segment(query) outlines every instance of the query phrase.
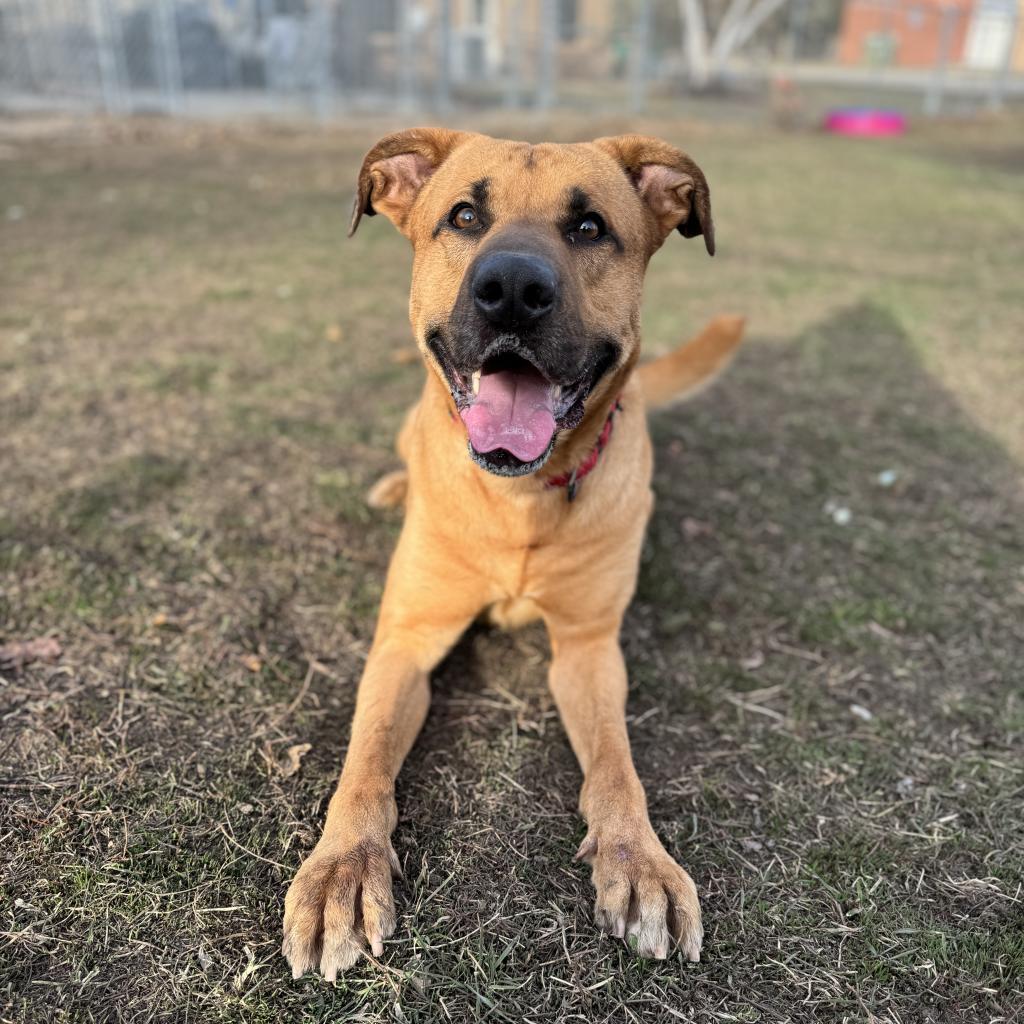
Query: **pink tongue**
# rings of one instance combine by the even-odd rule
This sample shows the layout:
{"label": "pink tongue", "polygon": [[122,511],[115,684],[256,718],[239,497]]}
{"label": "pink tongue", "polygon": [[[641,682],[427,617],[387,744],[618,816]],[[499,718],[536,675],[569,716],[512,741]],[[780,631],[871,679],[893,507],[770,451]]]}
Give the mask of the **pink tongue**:
{"label": "pink tongue", "polygon": [[532,462],[546,451],[556,429],[551,385],[539,373],[503,370],[482,374],[479,389],[472,405],[460,412],[476,452],[486,453],[499,448],[505,449],[524,462]]}

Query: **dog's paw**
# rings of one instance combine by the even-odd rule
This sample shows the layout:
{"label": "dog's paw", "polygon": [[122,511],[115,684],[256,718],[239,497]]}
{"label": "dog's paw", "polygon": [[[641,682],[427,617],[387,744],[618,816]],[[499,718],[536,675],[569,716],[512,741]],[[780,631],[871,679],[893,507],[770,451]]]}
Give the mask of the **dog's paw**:
{"label": "dog's paw", "polygon": [[636,951],[643,957],[663,959],[678,948],[689,961],[699,961],[703,935],[700,907],[695,886],[689,875],[671,858],[652,831],[638,836],[625,830],[603,829],[599,832],[591,829],[575,856],[591,864],[593,884],[596,890],[595,921],[602,930],[635,945]]}
{"label": "dog's paw", "polygon": [[317,966],[328,981],[335,981],[338,973],[354,965],[368,943],[374,956],[382,955],[384,940],[394,932],[396,919],[392,888],[392,876],[400,877],[399,863],[390,842],[363,840],[352,844],[324,837],[301,867],[286,894],[285,904],[283,953],[292,968],[294,979]]}

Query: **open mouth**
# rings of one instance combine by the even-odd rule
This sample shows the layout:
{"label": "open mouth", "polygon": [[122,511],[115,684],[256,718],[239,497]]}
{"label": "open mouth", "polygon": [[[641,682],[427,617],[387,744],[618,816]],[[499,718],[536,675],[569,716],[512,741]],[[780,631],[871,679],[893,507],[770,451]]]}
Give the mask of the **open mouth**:
{"label": "open mouth", "polygon": [[468,373],[457,371],[437,335],[428,341],[442,368],[468,434],[470,455],[480,466],[498,475],[519,476],[534,472],[545,463],[553,450],[558,431],[575,428],[583,417],[585,400],[602,375],[614,364],[617,353],[613,345],[601,346],[580,377],[567,384],[555,383],[548,378],[514,337],[504,336],[493,343],[478,369]]}

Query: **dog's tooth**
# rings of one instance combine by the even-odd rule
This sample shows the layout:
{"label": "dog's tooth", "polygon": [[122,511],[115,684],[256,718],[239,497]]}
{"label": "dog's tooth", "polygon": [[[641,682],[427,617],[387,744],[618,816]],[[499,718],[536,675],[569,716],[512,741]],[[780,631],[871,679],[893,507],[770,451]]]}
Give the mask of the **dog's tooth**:
{"label": "dog's tooth", "polygon": [[479,389],[481,374],[479,370],[473,373],[471,382],[472,386],[472,392],[475,396],[478,393]]}

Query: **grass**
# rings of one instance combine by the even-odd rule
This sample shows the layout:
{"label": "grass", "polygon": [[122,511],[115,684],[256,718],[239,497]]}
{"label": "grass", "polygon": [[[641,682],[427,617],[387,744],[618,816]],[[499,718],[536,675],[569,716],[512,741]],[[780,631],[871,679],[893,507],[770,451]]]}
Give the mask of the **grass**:
{"label": "grass", "polygon": [[[338,768],[398,516],[370,514],[360,495],[393,462],[392,439],[421,375],[392,357],[408,344],[406,243],[376,220],[344,243],[345,207],[360,154],[386,126],[358,122],[332,133],[131,123],[11,133],[0,158],[0,196],[26,213],[0,227],[0,643],[52,634],[64,648],[60,661],[0,675],[0,1021],[24,1021],[1011,1021],[1024,1005],[1024,527],[1023,176],[1016,121],[934,125],[898,142],[866,145],[753,125],[655,122],[640,127],[685,143],[711,178],[721,252],[713,262],[677,238],[652,264],[644,314],[648,350],[663,351],[719,310],[749,314],[751,341],[725,380],[691,405],[653,419],[658,500],[623,641],[631,671],[630,728],[655,827],[699,884],[709,931],[701,964],[645,963],[592,929],[587,872],[571,861],[583,829],[574,809],[579,776],[545,686],[546,640],[539,629],[510,635],[475,627],[438,672],[430,717],[399,781],[400,927],[379,965],[366,963],[333,986],[311,976],[293,983],[278,952],[283,891],[315,839]],[[487,124],[500,133],[584,137],[628,127],[578,118],[571,124]],[[289,748],[311,744],[296,772]]]}

